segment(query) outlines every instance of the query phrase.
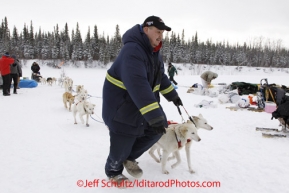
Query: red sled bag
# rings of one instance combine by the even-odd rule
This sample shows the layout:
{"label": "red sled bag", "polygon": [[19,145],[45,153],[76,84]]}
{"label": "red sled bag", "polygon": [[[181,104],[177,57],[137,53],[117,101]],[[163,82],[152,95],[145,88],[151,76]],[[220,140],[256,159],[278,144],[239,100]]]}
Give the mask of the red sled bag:
{"label": "red sled bag", "polygon": [[168,125],[173,124],[177,124],[179,123],[172,121],[174,120],[169,120],[167,121]]}

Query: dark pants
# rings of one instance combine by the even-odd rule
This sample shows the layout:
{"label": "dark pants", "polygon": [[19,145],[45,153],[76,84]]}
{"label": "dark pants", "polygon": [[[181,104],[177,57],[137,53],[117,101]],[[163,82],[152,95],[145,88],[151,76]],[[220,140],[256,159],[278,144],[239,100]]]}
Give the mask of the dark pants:
{"label": "dark pants", "polygon": [[4,75],[2,76],[3,80],[3,94],[6,94],[10,93],[11,82],[11,78],[10,74],[6,74],[8,75]]}
{"label": "dark pants", "polygon": [[138,137],[120,135],[110,131],[110,150],[105,167],[105,172],[108,177],[112,177],[117,175],[122,174],[124,168],[123,163],[125,160],[129,160],[133,161],[137,159],[154,144],[160,139],[161,135],[155,133],[152,129],[147,129],[149,130],[145,130],[145,132],[144,136]]}
{"label": "dark pants", "polygon": [[18,74],[10,74],[11,76],[11,81],[10,86],[12,84],[12,80],[13,80],[14,86],[13,85],[14,91],[15,93],[18,85]]}
{"label": "dark pants", "polygon": [[174,80],[174,76],[170,76],[169,80],[172,81],[175,85],[179,84]]}

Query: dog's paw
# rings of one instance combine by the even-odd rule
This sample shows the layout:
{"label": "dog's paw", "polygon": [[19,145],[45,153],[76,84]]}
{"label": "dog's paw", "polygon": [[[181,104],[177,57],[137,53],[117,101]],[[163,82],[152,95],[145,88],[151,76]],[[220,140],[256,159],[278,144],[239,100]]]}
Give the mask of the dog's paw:
{"label": "dog's paw", "polygon": [[86,126],[89,127],[89,124],[87,122]]}
{"label": "dog's paw", "polygon": [[77,124],[77,122],[73,123],[76,124]]}
{"label": "dog's paw", "polygon": [[177,165],[178,164],[175,164],[171,165],[171,168],[174,169]]}
{"label": "dog's paw", "polygon": [[163,174],[168,174],[170,173],[166,170],[162,171]]}
{"label": "dog's paw", "polygon": [[192,174],[196,172],[195,171],[191,169],[188,171]]}

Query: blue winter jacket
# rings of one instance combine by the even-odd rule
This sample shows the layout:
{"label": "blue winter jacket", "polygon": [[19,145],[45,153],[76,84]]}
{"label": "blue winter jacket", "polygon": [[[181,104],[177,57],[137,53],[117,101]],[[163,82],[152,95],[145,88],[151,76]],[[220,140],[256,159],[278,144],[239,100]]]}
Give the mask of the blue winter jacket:
{"label": "blue winter jacket", "polygon": [[159,92],[169,101],[176,99],[178,95],[168,78],[164,73],[164,65],[158,50],[156,53],[150,43],[148,37],[144,33],[140,25],[136,25],[130,29],[123,35],[122,40],[124,45],[115,61],[107,72],[103,88],[103,99],[102,116],[105,123],[111,131],[121,134],[135,136],[139,136],[144,133],[144,129],[148,129],[153,124],[163,123],[167,127],[167,122],[165,114],[160,104],[159,105],[160,99]]}

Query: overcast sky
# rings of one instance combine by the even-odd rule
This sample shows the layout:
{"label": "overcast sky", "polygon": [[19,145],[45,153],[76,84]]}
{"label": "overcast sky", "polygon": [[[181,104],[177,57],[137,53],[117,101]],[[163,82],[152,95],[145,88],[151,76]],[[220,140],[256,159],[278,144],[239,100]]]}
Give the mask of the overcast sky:
{"label": "overcast sky", "polygon": [[245,40],[248,44],[261,37],[264,39],[264,43],[269,39],[276,42],[281,39],[284,47],[289,48],[289,0],[184,0],[85,0],[15,0],[2,2],[1,7],[1,20],[6,16],[8,20],[8,26],[11,31],[15,25],[19,31],[23,29],[24,23],[30,25],[30,21],[32,20],[35,32],[38,32],[40,26],[42,30],[52,32],[57,23],[60,30],[63,30],[65,23],[68,23],[69,30],[75,29],[78,21],[82,36],[86,36],[89,25],[92,33],[93,26],[97,25],[99,34],[113,35],[117,24],[119,25],[121,34],[136,24],[142,23],[148,16],[155,15],[160,17],[164,20],[165,24],[172,28],[172,31],[181,35],[183,28],[185,32],[185,40],[190,39],[198,31],[198,36],[201,41],[205,41],[210,38],[213,42],[227,40],[232,44],[238,42],[242,44]]}

